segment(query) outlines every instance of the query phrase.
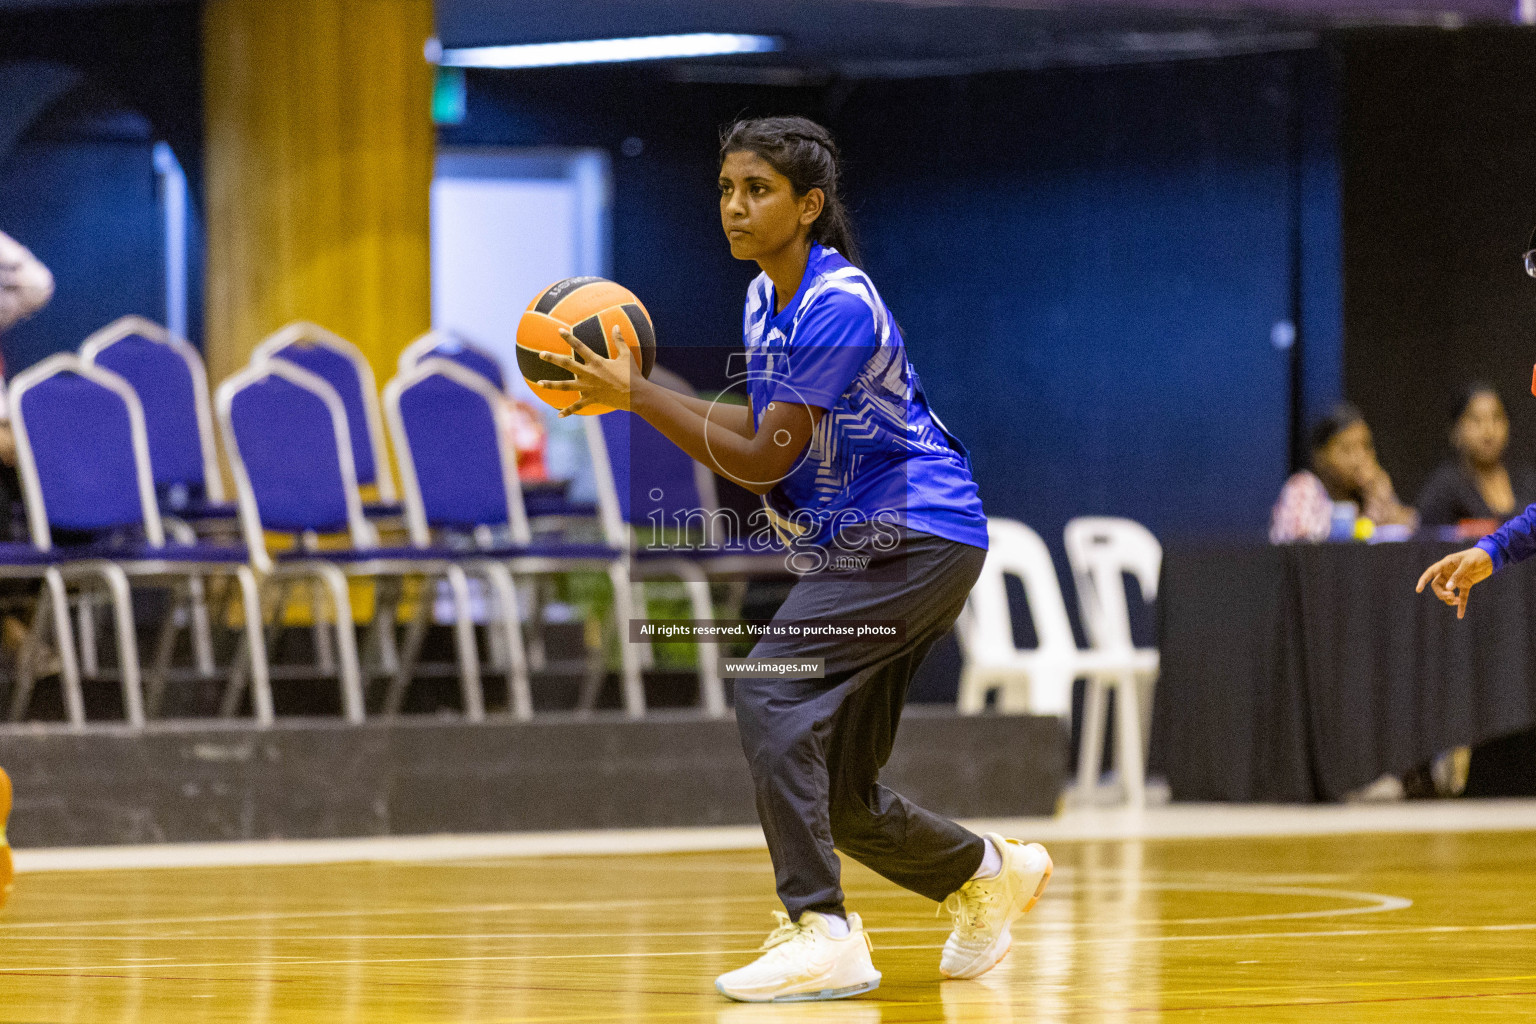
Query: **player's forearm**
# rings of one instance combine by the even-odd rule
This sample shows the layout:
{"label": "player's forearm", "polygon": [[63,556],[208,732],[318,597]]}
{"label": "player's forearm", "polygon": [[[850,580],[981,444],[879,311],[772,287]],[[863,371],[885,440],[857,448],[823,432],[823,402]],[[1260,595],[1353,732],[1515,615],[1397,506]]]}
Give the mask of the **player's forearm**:
{"label": "player's forearm", "polygon": [[[631,409],[689,455],[713,471],[757,493],[765,491],[754,481],[775,476],[762,468],[763,454],[756,438],[738,433],[725,422],[725,418],[709,413],[709,403],[683,396],[646,381],[632,392]],[[703,411],[691,402],[704,406]]]}
{"label": "player's forearm", "polygon": [[707,400],[688,395],[672,392],[683,406],[709,420],[713,424],[720,424],[740,436],[750,438],[754,434],[749,407]]}

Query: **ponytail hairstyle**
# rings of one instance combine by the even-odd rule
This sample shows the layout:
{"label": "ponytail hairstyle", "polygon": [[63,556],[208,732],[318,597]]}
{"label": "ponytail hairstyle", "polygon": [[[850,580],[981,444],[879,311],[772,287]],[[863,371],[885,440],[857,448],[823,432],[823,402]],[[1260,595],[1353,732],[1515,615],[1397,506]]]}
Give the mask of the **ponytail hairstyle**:
{"label": "ponytail hairstyle", "polygon": [[721,134],[720,163],[731,153],[744,151],[756,154],[789,180],[796,196],[803,196],[812,188],[820,188],[826,197],[822,212],[810,226],[809,239],[838,250],[851,264],[860,265],[860,259],[849,216],[839,191],[839,153],[831,135],[822,125],[802,117],[771,117],[738,120]]}

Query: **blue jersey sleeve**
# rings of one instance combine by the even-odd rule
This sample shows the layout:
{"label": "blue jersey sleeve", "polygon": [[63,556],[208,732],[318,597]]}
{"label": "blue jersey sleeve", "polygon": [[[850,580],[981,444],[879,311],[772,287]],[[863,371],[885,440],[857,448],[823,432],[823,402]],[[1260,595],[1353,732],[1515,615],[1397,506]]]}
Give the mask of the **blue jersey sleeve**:
{"label": "blue jersey sleeve", "polygon": [[1536,504],[1527,507],[1524,512],[1508,521],[1498,530],[1478,542],[1476,546],[1489,554],[1496,571],[1507,565],[1521,561],[1536,553]]}
{"label": "blue jersey sleeve", "polygon": [[828,410],[833,408],[867,362],[880,348],[874,310],[857,296],[833,288],[818,296],[795,329],[793,343],[784,377],[773,393],[773,399],[800,402]]}

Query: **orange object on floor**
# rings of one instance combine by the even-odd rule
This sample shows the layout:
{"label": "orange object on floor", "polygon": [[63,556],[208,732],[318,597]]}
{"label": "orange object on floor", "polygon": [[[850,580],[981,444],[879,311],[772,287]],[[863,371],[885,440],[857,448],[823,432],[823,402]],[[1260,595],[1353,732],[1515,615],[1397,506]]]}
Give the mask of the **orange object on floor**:
{"label": "orange object on floor", "polygon": [[7,773],[0,768],[0,907],[4,906],[12,887],[14,872],[11,850],[6,837],[5,828],[12,805],[12,783]]}

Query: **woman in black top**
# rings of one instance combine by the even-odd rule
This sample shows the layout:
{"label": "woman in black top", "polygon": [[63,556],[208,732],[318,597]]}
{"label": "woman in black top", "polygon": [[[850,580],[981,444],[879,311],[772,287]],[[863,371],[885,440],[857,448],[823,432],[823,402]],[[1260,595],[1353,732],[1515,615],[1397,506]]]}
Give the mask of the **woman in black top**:
{"label": "woman in black top", "polygon": [[1417,506],[1423,526],[1450,525],[1466,520],[1493,519],[1502,521],[1536,500],[1536,470],[1524,463],[1505,466],[1504,457],[1509,438],[1509,422],[1499,394],[1486,384],[1474,384],[1465,390],[1454,412],[1451,440],[1458,457],[1443,463],[1422,490]]}

